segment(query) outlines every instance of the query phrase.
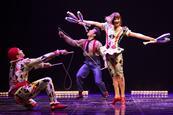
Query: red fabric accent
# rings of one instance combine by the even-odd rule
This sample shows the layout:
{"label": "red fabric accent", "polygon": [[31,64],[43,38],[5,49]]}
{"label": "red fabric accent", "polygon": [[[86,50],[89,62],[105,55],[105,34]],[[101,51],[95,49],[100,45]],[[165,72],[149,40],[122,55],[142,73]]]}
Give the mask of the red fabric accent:
{"label": "red fabric accent", "polygon": [[29,82],[27,81],[23,81],[25,82],[20,82],[16,83],[14,88],[9,92],[9,96],[14,96],[14,93],[21,87],[27,85],[29,85]]}
{"label": "red fabric accent", "polygon": [[67,107],[68,106],[60,103],[55,103],[57,104],[51,104],[51,110],[59,109],[63,109]]}
{"label": "red fabric accent", "polygon": [[117,47],[114,45],[110,47],[113,49],[115,49]]}
{"label": "red fabric accent", "polygon": [[116,102],[120,101],[119,102],[121,101],[121,97],[116,97],[118,98],[114,98],[112,102],[113,106]]}
{"label": "red fabric accent", "polygon": [[11,48],[8,50],[8,58],[11,60],[16,60],[18,58],[16,57],[18,54],[19,48],[15,47]]}
{"label": "red fabric accent", "polygon": [[108,48],[108,29],[104,32],[106,32],[106,48]]}
{"label": "red fabric accent", "polygon": [[20,82],[15,85],[15,89],[16,87],[17,89],[21,87],[29,84],[29,82],[27,81],[23,81],[25,82]]}
{"label": "red fabric accent", "polygon": [[96,51],[96,40],[94,40],[93,45],[93,55]]}
{"label": "red fabric accent", "polygon": [[117,42],[120,37],[121,34],[123,30],[122,28],[117,35],[115,39],[115,44]]}
{"label": "red fabric accent", "polygon": [[88,40],[86,40],[83,45],[83,49],[85,50],[87,43],[88,45]]}

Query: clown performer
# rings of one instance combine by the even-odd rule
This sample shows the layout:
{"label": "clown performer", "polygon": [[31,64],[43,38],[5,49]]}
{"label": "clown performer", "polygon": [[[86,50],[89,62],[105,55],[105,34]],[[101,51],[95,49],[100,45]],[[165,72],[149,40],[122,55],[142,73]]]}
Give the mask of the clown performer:
{"label": "clown performer", "polygon": [[23,51],[16,47],[13,47],[8,50],[8,56],[10,60],[11,65],[10,69],[9,80],[9,84],[10,88],[8,92],[9,94],[9,96],[13,96],[17,103],[25,106],[26,108],[31,109],[37,106],[38,105],[36,101],[33,98],[41,92],[39,91],[45,90],[49,98],[51,111],[52,110],[59,109],[63,109],[67,107],[67,105],[64,105],[57,101],[57,98],[56,98],[54,86],[50,77],[46,77],[33,82],[29,82],[28,79],[29,71],[32,69],[45,68],[50,67],[53,65],[49,63],[45,63],[54,57],[61,55],[65,55],[69,53],[65,50],[57,50],[53,52],[51,52],[37,58],[31,58],[33,59],[27,58],[25,58],[25,53],[24,55]]}

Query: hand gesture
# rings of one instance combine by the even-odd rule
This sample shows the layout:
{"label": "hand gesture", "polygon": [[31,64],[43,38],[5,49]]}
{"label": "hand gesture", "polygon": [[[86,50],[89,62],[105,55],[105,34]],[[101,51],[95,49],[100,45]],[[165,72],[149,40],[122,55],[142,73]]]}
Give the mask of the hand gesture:
{"label": "hand gesture", "polygon": [[85,29],[85,30],[87,33],[89,28],[86,26],[90,26],[85,23],[84,22],[83,16],[81,12],[79,11],[77,11],[77,16],[76,16],[71,12],[68,11],[68,13],[67,11],[68,17],[65,17],[65,21],[66,20],[69,22],[78,24],[82,25]]}
{"label": "hand gesture", "polygon": [[69,52],[68,51],[64,49],[65,50],[59,50],[60,54],[63,55],[67,55]]}
{"label": "hand gesture", "polygon": [[52,64],[48,63],[44,63],[44,68],[47,68],[52,66]]}
{"label": "hand gesture", "polygon": [[151,40],[147,42],[143,42],[144,45],[146,45],[150,43],[165,43],[170,41],[170,40],[169,36],[170,38],[170,33],[167,33],[163,34],[155,39],[153,40]]}
{"label": "hand gesture", "polygon": [[86,23],[80,20],[78,22],[79,25],[86,26]]}
{"label": "hand gesture", "polygon": [[60,38],[64,38],[65,36],[65,34],[61,31],[59,31],[58,33],[60,37]]}

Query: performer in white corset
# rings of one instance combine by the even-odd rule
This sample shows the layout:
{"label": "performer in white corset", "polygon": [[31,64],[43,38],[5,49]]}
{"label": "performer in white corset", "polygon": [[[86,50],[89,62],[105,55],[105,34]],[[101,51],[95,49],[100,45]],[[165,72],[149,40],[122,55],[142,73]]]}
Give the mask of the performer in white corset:
{"label": "performer in white corset", "polygon": [[133,32],[126,27],[123,27],[122,24],[122,19],[119,12],[114,12],[113,13],[105,18],[106,22],[104,23],[102,23],[94,21],[85,20],[79,21],[79,23],[77,24],[84,25],[93,25],[98,27],[102,29],[106,32],[106,43],[104,47],[101,47],[101,49],[102,53],[106,55],[106,61],[112,77],[115,95],[113,100],[112,103],[113,104],[114,104],[119,101],[124,105],[126,101],[125,98],[125,80],[123,72],[123,60],[122,53],[123,49],[119,47],[119,43],[120,41],[124,36],[138,38],[144,40],[150,41],[150,42],[154,43],[157,41],[152,37],[150,37],[139,33]]}

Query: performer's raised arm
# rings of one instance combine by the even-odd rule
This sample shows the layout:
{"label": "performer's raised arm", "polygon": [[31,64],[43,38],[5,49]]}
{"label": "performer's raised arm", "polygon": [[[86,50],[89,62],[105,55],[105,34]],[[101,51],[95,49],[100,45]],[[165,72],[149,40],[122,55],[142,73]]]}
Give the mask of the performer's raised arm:
{"label": "performer's raised arm", "polygon": [[67,43],[72,46],[79,47],[81,47],[83,43],[85,40],[81,39],[79,40],[75,40],[71,38],[71,37],[66,35],[66,34],[61,31],[59,31],[59,35],[61,39],[62,37],[65,41]]}
{"label": "performer's raised arm", "polygon": [[98,22],[96,21],[84,20],[82,21],[84,22],[79,22],[80,25],[86,24],[87,25],[93,25],[98,27],[102,29],[103,27],[103,23]]}
{"label": "performer's raised arm", "polygon": [[156,41],[155,38],[149,36],[143,35],[143,34],[130,31],[128,35],[128,36],[133,37],[144,40],[153,41],[153,42]]}
{"label": "performer's raised arm", "polygon": [[65,50],[57,50],[52,52],[51,52],[37,58],[30,59],[27,63],[26,61],[26,65],[29,67],[35,66],[43,62],[47,62],[48,61],[56,56],[62,55],[66,55],[68,52]]}
{"label": "performer's raised arm", "polygon": [[36,69],[43,68],[47,68],[52,66],[52,64],[50,63],[41,63],[33,67]]}

